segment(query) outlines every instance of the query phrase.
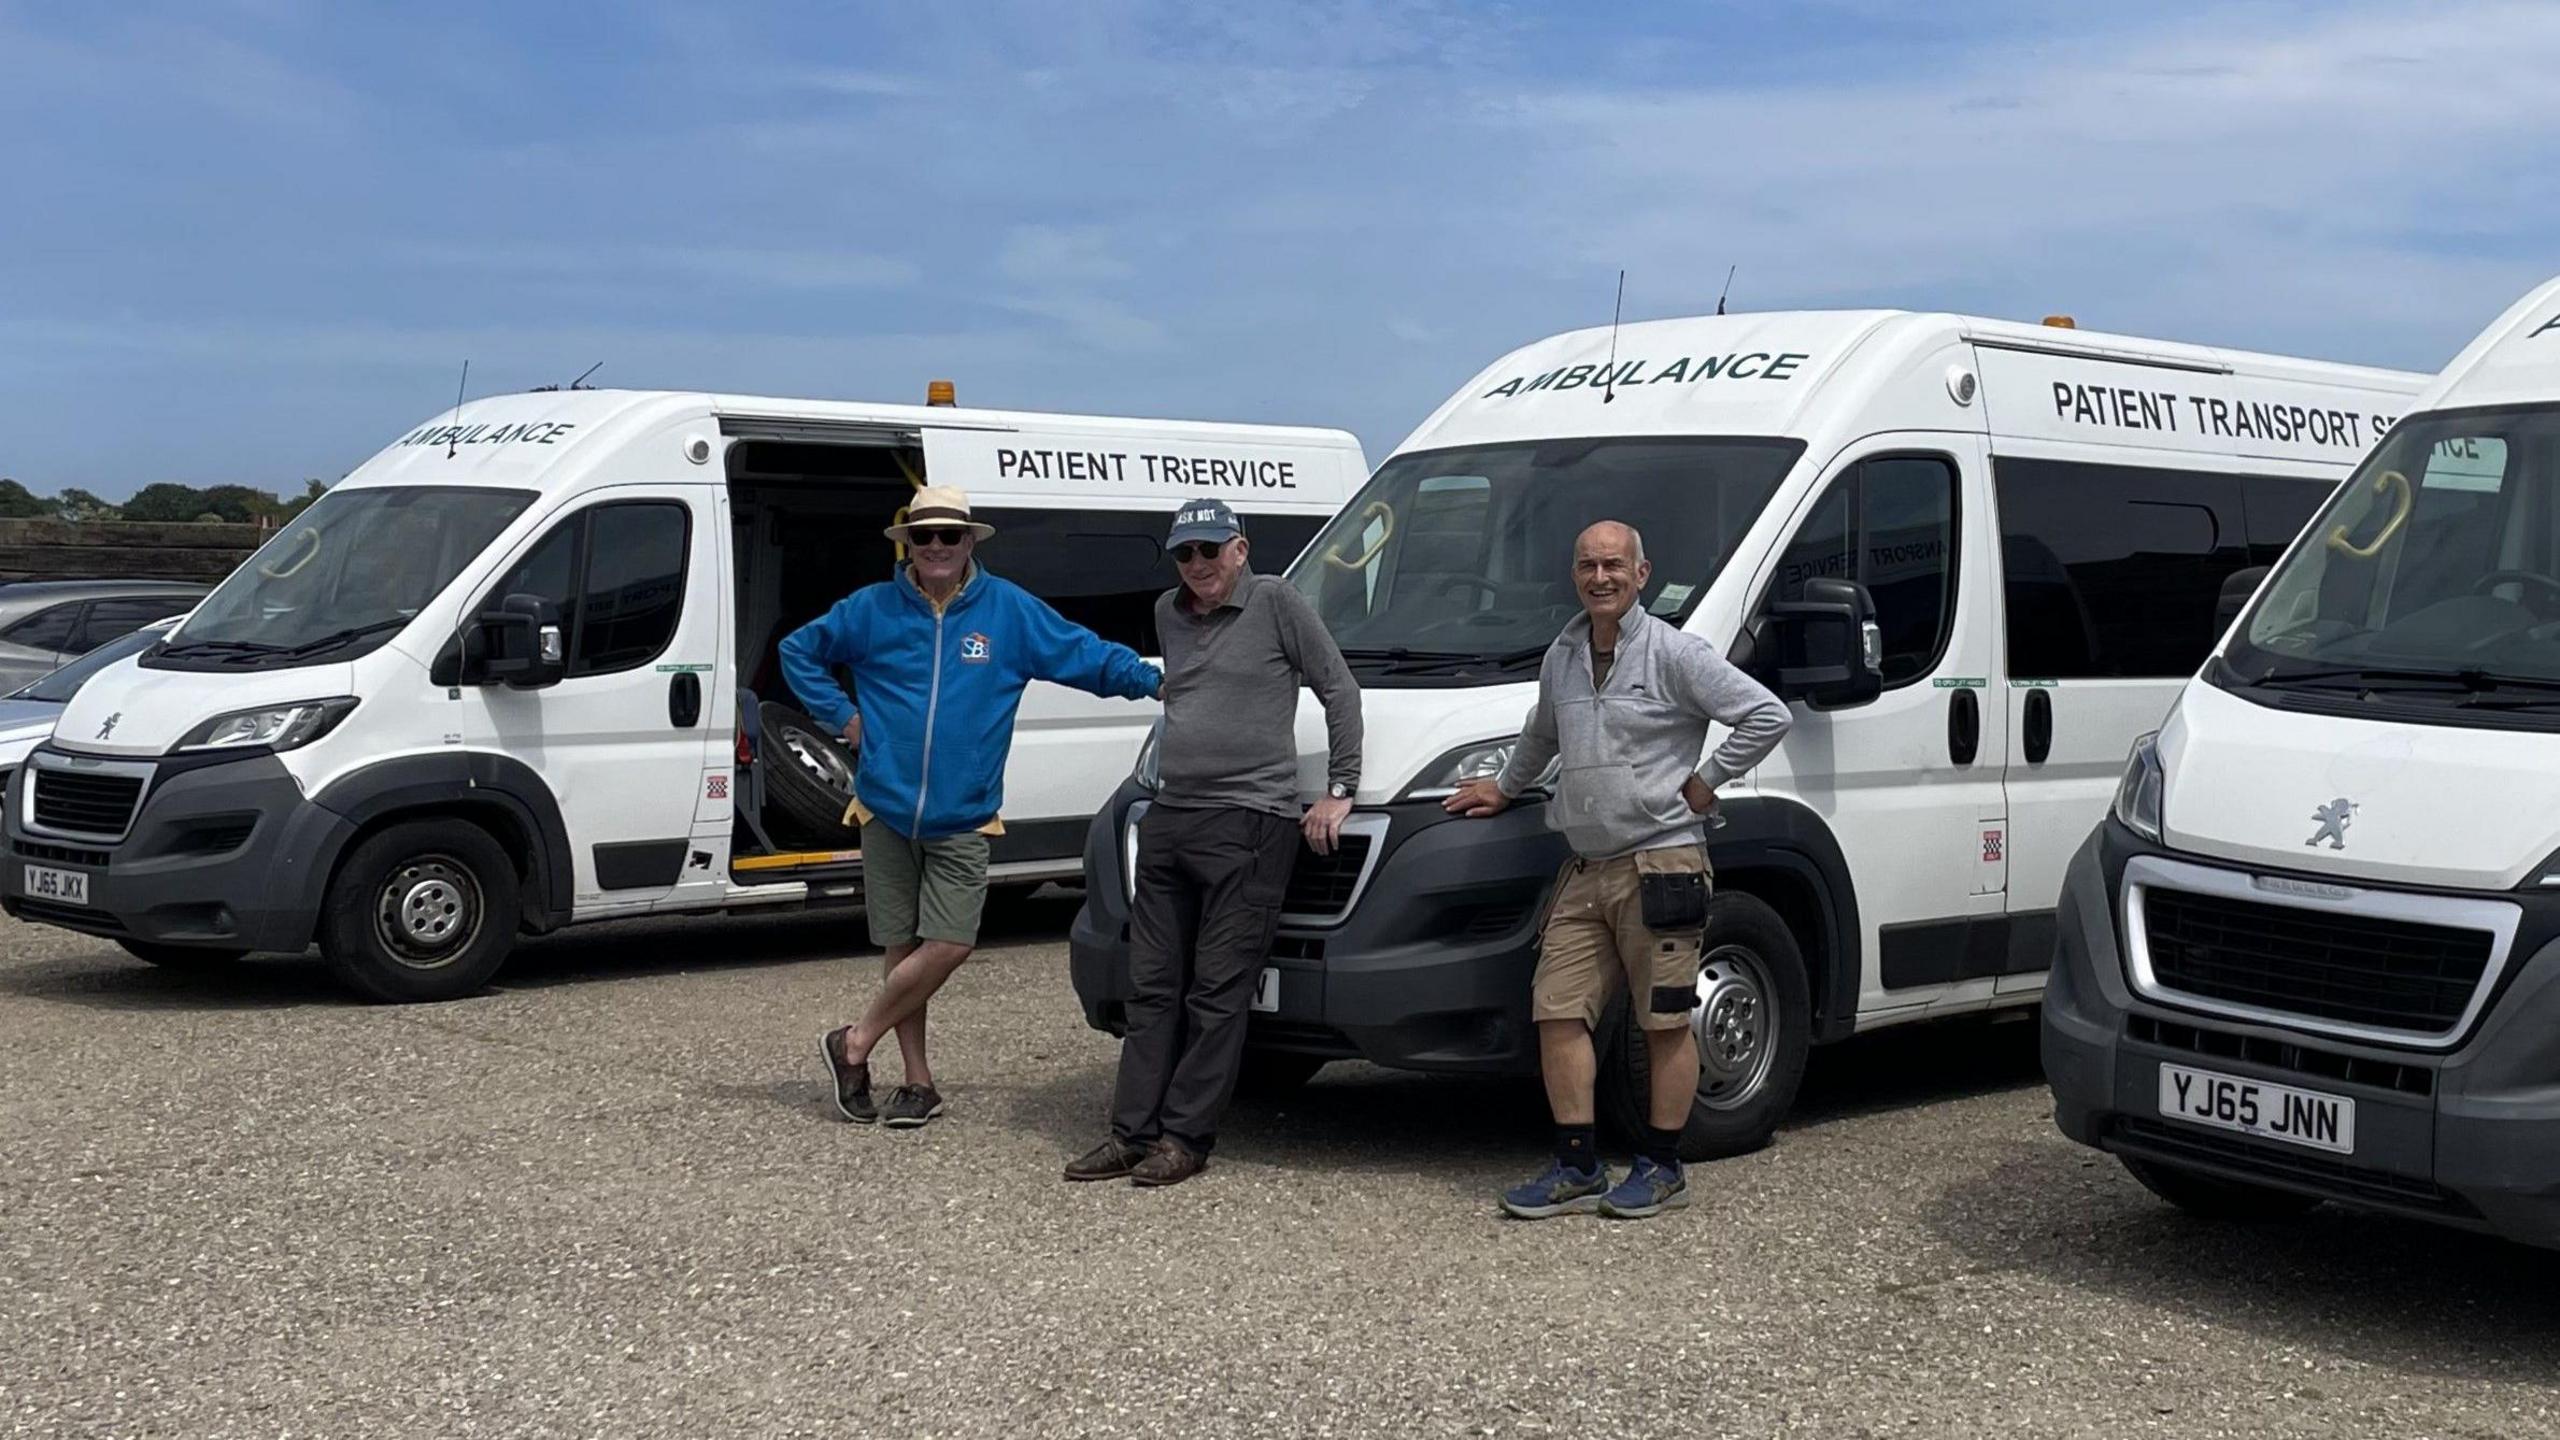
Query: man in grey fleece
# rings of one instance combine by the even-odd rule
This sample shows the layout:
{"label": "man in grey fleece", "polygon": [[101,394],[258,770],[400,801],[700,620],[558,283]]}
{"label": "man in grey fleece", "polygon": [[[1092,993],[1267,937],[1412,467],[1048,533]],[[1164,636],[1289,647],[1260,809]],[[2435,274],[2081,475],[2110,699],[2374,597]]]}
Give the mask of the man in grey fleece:
{"label": "man in grey fleece", "polygon": [[[1647,613],[1638,602],[1651,573],[1638,533],[1620,522],[1600,522],[1577,537],[1573,578],[1586,615],[1571,621],[1544,656],[1536,701],[1513,754],[1497,778],[1470,780],[1444,803],[1452,813],[1480,817],[1499,813],[1561,755],[1562,767],[1547,817],[1576,854],[1557,880],[1532,989],[1544,1080],[1557,1131],[1555,1161],[1546,1173],[1502,1195],[1502,1208],[1525,1219],[1586,1210],[1635,1219],[1688,1203],[1677,1145],[1692,1105],[1700,1067],[1691,1019],[1712,875],[1703,848],[1703,818],[1716,806],[1716,788],[1755,765],[1788,731],[1792,714],[1772,693],[1718,655],[1709,643]],[[1595,1147],[1593,1030],[1621,971],[1648,1045],[1651,1068],[1650,1123],[1627,1179],[1612,1189]],[[1700,765],[1711,720],[1731,726],[1731,735]]]}
{"label": "man in grey fleece", "polygon": [[[1159,599],[1155,614],[1164,654],[1163,719],[1154,801],[1138,825],[1130,956],[1132,990],[1108,1138],[1065,1168],[1069,1181],[1128,1177],[1144,1187],[1177,1184],[1203,1169],[1240,1069],[1250,1003],[1301,842],[1324,855],[1336,846],[1358,782],[1363,730],[1358,688],[1339,650],[1305,598],[1287,581],[1249,569],[1249,543],[1233,510],[1218,500],[1197,500],[1179,509],[1167,542],[1183,583]],[[1325,707],[1329,742],[1327,793],[1309,809],[1300,805],[1295,724],[1300,686],[1313,688]]]}

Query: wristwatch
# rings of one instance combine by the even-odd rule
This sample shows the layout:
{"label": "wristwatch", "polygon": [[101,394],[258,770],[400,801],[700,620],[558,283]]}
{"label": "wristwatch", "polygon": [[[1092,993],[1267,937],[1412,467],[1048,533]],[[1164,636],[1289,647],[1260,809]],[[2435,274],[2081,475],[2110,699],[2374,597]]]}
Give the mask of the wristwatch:
{"label": "wristwatch", "polygon": [[1353,798],[1353,787],[1339,782],[1335,782],[1328,785],[1327,794],[1329,798],[1341,800]]}

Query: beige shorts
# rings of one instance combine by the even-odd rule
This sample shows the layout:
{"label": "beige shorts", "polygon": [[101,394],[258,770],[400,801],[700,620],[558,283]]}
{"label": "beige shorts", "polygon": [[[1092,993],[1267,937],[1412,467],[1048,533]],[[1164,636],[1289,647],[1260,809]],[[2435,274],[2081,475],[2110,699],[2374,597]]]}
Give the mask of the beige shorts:
{"label": "beige shorts", "polygon": [[1638,1024],[1644,1029],[1675,1029],[1687,1023],[1694,1005],[1704,926],[1683,933],[1659,935],[1644,924],[1639,876],[1655,872],[1711,875],[1702,847],[1691,845],[1648,850],[1604,861],[1571,860],[1561,872],[1541,935],[1540,956],[1533,982],[1533,1018],[1539,1021],[1577,1019],[1596,1028],[1611,993],[1623,977]]}

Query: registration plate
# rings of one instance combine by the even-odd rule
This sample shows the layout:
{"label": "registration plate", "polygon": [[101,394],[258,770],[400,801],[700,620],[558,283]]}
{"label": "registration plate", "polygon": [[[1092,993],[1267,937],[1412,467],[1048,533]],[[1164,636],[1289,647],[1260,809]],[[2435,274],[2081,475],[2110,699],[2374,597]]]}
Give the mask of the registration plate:
{"label": "registration plate", "polygon": [[1280,1007],[1279,996],[1280,970],[1266,967],[1260,971],[1256,991],[1251,1002],[1251,1011],[1265,1013],[1276,1013]]}
{"label": "registration plate", "polygon": [[2158,1109],[2161,1116],[2339,1154],[2354,1153],[2355,1103],[2353,1099],[2164,1063],[2159,1068]]}
{"label": "registration plate", "polygon": [[29,865],[23,870],[27,897],[76,905],[88,905],[88,873]]}

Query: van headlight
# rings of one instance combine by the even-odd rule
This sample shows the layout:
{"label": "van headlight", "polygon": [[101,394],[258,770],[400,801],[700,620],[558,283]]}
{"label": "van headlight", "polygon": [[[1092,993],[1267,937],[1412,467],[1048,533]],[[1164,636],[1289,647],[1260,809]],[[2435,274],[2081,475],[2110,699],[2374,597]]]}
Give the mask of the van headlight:
{"label": "van headlight", "polygon": [[2136,739],[2112,806],[2115,818],[2138,835],[2155,843],[2162,842],[2162,811],[2165,775],[2157,744],[2158,732],[2154,731]]}
{"label": "van headlight", "polygon": [[[1506,768],[1520,740],[1515,736],[1463,746],[1445,754],[1423,769],[1418,778],[1397,797],[1399,802],[1447,798],[1468,780],[1495,778]],[[1560,767],[1560,755],[1528,789],[1542,789],[1550,786]]]}
{"label": "van headlight", "polygon": [[228,749],[279,752],[305,745],[329,732],[358,705],[354,696],[232,712],[212,719],[190,731],[173,749],[176,753]]}

